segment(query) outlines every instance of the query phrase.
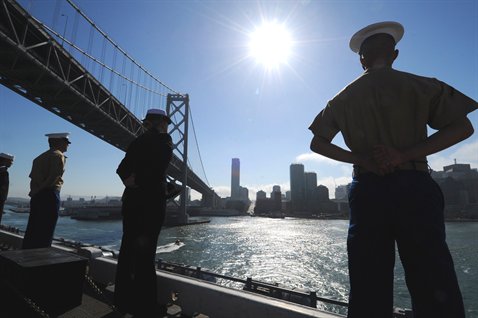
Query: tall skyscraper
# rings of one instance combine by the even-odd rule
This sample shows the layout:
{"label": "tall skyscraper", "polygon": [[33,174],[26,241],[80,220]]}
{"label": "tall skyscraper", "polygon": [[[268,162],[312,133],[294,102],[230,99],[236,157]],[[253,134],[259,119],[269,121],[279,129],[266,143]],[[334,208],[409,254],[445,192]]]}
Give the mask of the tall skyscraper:
{"label": "tall skyscraper", "polygon": [[308,212],[310,212],[314,211],[317,207],[316,208],[317,194],[317,174],[314,172],[305,172],[305,207]]}
{"label": "tall skyscraper", "polygon": [[317,174],[314,172],[306,172],[305,175],[305,190],[306,200],[309,201],[313,199],[314,198],[317,186]]}
{"label": "tall skyscraper", "polygon": [[292,211],[301,211],[304,209],[305,197],[305,181],[304,166],[301,164],[290,164],[290,179],[291,203]]}
{"label": "tall skyscraper", "polygon": [[239,158],[234,158],[232,159],[231,172],[231,199],[240,199],[241,197],[240,176],[240,162]]}

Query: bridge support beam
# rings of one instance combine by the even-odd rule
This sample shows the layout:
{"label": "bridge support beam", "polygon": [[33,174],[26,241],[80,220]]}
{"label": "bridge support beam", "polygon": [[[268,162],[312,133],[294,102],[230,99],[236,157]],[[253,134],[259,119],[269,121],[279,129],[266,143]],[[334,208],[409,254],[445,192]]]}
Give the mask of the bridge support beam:
{"label": "bridge support beam", "polygon": [[180,174],[177,179],[181,184],[182,187],[178,209],[177,221],[180,223],[187,223],[189,217],[186,209],[187,193],[188,165],[187,167],[188,159],[188,135],[189,113],[189,94],[168,94],[167,99],[167,115],[171,118],[172,122],[169,134],[170,133],[173,139],[173,152],[176,152],[181,161],[180,166]]}

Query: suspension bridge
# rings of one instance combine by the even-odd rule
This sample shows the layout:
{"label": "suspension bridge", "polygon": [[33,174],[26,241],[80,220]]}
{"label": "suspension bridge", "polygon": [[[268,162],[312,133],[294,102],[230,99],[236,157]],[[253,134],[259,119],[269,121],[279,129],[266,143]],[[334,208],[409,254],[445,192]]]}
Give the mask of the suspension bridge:
{"label": "suspension bridge", "polygon": [[[186,190],[187,186],[202,194],[202,206],[215,207],[219,202],[219,198],[208,184],[204,172],[205,181],[195,173],[188,164],[188,137],[190,121],[195,135],[188,95],[174,90],[147,70],[116,43],[103,31],[74,3],[70,0],[63,2],[57,1],[57,5],[53,11],[53,22],[49,25],[33,16],[17,2],[13,0],[0,0],[0,83],[40,106],[121,150],[125,150],[134,138],[143,132],[142,120],[148,108],[159,107],[164,108],[173,121],[170,133],[173,139],[174,153],[168,173],[168,178],[178,182],[183,187],[178,206],[180,217],[187,218],[186,209]],[[70,29],[69,36],[66,37],[69,17],[73,20]],[[63,31],[58,25],[59,18],[64,18]]]}

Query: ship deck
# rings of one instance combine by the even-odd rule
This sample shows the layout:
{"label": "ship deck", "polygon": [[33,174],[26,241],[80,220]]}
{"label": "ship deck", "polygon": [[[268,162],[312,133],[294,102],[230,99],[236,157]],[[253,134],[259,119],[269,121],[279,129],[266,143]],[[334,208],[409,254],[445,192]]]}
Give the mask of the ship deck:
{"label": "ship deck", "polygon": [[[0,282],[2,286],[0,290],[0,317],[11,318],[47,317],[68,318],[127,318],[132,317],[132,315],[119,312],[113,305],[114,286],[104,286],[97,284],[92,280],[87,278],[84,282],[81,297],[81,304],[70,310],[58,315],[50,315],[39,306],[35,302],[21,294],[14,286],[10,286],[9,283],[3,280],[2,275],[0,275]],[[199,313],[192,315],[184,315],[180,306],[173,303],[169,303],[161,307],[156,315],[151,315],[151,318],[168,318],[172,317],[197,318],[207,318],[208,316]],[[17,247],[0,241],[0,252],[17,251]],[[48,290],[47,286],[44,290]]]}
{"label": "ship deck", "polygon": [[[336,318],[345,316],[316,309],[316,302],[326,302],[346,307],[346,303],[319,297],[315,293],[311,293],[283,288],[249,279],[245,280],[219,275],[197,268],[169,263],[159,263],[157,271],[158,303],[164,304],[152,318],[180,317],[203,318],[209,317],[220,318],[254,318],[263,317],[286,318]],[[72,246],[61,240],[54,243],[45,253],[54,255],[49,260],[39,257],[35,260],[49,265],[53,263],[56,254],[66,255],[70,260],[76,258],[85,264],[82,270],[71,271],[71,265],[68,270],[57,270],[48,272],[50,279],[39,279],[37,294],[48,294],[49,302],[54,304],[66,294],[71,285],[76,286],[76,303],[66,309],[50,315],[38,307],[20,292],[13,282],[19,282],[18,274],[12,275],[10,270],[12,255],[29,254],[28,250],[20,250],[23,238],[19,231],[0,227],[0,312],[0,316],[9,318],[24,317],[99,318],[132,317],[128,314],[124,315],[115,309],[112,303],[114,292],[114,280],[116,268],[116,259],[98,247],[79,245]],[[244,287],[238,289],[220,285],[215,280],[229,279]],[[394,317],[399,318],[411,317],[409,312],[396,309]],[[24,286],[26,280],[34,280],[43,274],[28,275],[17,286]],[[80,284],[71,284],[72,278],[76,277]],[[43,249],[31,250],[30,255]]]}

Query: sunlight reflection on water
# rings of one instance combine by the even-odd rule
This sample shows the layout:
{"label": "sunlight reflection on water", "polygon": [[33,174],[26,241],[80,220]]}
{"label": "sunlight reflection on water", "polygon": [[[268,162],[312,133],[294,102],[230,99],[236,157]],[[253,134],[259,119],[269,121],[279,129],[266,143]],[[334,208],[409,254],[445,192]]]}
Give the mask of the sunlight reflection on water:
{"label": "sunlight reflection on water", "polygon": [[[162,260],[194,266],[199,266],[210,271],[243,279],[250,277],[256,280],[271,283],[278,283],[286,287],[315,291],[317,295],[343,301],[348,300],[348,275],[346,245],[348,221],[340,220],[278,219],[263,218],[246,216],[242,217],[212,217],[210,224],[203,224],[163,229],[157,246],[166,246],[179,239],[184,244],[181,248],[159,254]],[[463,295],[468,318],[478,318],[478,245],[475,240],[478,229],[478,222],[473,223],[447,223],[447,240],[455,262],[455,266]],[[55,236],[107,247],[118,250],[121,238],[121,221],[85,222],[63,217],[58,220]],[[397,256],[395,282],[395,306],[411,308],[403,274],[403,269]],[[28,215],[6,212],[1,223],[25,229]],[[338,310],[332,306],[319,304],[319,308],[329,310]]]}

